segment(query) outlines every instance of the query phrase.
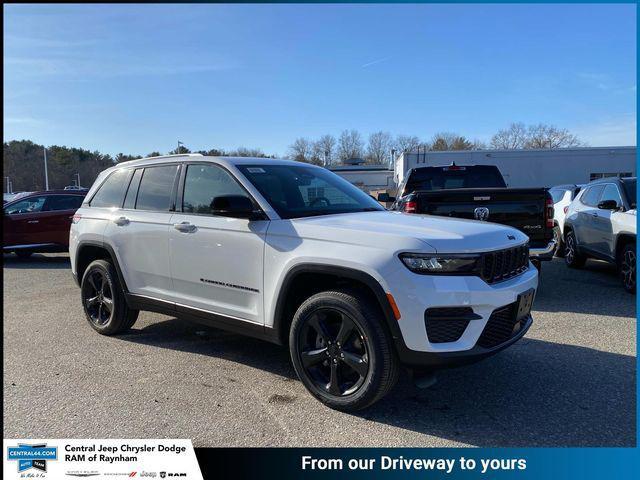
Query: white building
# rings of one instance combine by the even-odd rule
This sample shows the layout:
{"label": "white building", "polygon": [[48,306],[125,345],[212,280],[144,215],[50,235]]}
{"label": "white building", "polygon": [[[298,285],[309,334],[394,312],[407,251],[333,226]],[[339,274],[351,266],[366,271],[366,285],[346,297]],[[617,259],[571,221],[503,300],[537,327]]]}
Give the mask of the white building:
{"label": "white building", "polygon": [[343,166],[331,166],[330,170],[366,192],[373,190],[391,189],[395,189],[396,185],[394,181],[394,171],[383,165],[345,165]]}
{"label": "white building", "polygon": [[409,169],[424,166],[439,166],[450,165],[453,161],[458,165],[496,165],[502,173],[508,186],[513,187],[533,187],[538,186],[549,187],[561,184],[581,184],[605,176],[636,176],[636,147],[587,147],[579,148],[532,150],[491,150],[422,152],[404,153],[397,160],[395,166],[394,181],[398,186]]}

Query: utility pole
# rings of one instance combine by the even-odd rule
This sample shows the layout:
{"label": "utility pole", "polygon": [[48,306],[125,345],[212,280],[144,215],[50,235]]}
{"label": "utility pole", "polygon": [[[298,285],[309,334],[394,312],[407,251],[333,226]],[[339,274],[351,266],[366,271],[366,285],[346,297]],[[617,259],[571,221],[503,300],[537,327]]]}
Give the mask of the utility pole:
{"label": "utility pole", "polygon": [[82,186],[80,184],[80,175],[81,174],[78,173],[74,174],[74,182],[76,182],[76,186],[78,187]]}
{"label": "utility pole", "polygon": [[49,190],[48,174],[47,165],[47,156],[46,147],[42,150],[44,150],[44,161],[45,181],[45,190]]}
{"label": "utility pole", "polygon": [[12,183],[10,179],[10,177],[6,176],[8,177],[4,177],[6,180],[6,189],[8,190],[5,192],[10,194],[13,193],[12,190]]}

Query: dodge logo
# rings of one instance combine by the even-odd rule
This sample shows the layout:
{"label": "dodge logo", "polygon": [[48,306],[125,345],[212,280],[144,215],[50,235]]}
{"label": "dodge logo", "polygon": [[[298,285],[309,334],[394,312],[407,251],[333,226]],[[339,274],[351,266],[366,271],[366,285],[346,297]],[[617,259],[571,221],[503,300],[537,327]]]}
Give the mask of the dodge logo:
{"label": "dodge logo", "polygon": [[484,207],[479,207],[474,209],[474,218],[481,221],[486,221],[488,218],[490,213],[488,208]]}

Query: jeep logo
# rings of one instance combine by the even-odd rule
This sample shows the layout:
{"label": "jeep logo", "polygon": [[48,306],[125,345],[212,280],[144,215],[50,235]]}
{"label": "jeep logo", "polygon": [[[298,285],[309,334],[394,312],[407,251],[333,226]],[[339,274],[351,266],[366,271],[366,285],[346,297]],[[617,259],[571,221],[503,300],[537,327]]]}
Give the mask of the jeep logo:
{"label": "jeep logo", "polygon": [[486,221],[489,217],[490,210],[486,207],[478,207],[474,209],[474,216],[475,220]]}

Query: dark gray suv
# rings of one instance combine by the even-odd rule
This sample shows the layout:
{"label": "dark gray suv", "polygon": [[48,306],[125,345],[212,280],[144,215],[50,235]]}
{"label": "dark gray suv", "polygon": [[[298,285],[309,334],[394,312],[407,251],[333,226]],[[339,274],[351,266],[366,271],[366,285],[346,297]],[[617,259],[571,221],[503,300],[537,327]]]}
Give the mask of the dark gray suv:
{"label": "dark gray suv", "polygon": [[564,228],[565,250],[565,261],[570,268],[581,268],[585,263],[587,258],[596,258],[617,264],[625,289],[630,292],[635,292],[636,288],[636,177],[620,178],[613,177],[600,179],[587,184],[568,207]]}

